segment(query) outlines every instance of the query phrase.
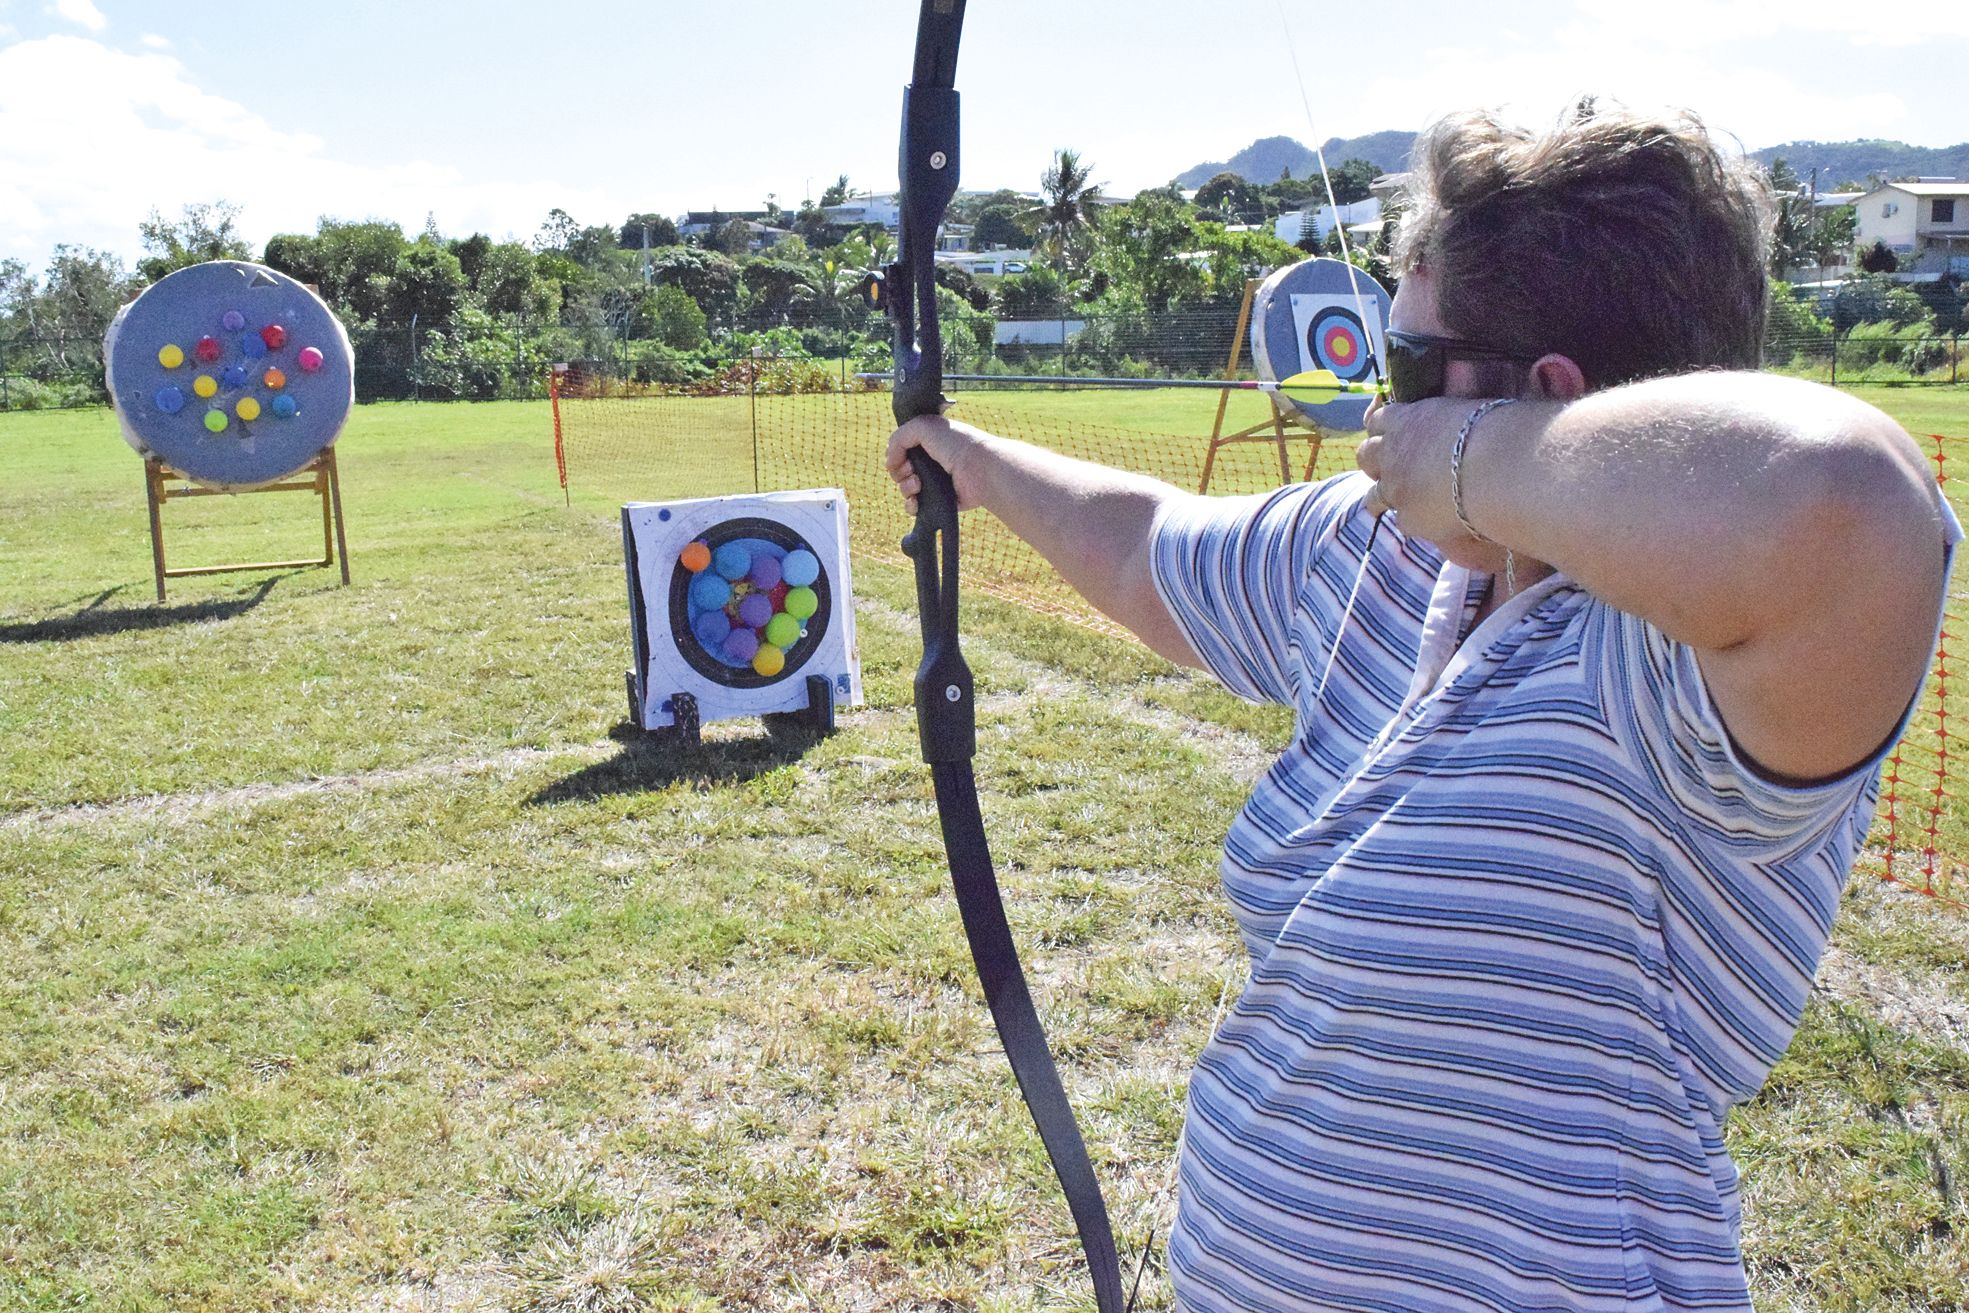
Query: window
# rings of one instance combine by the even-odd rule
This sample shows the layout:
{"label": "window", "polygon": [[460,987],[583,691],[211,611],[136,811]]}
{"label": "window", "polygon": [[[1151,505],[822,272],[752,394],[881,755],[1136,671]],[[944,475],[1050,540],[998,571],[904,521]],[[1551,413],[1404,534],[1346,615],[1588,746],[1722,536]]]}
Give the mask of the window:
{"label": "window", "polygon": [[1883,203],[1881,214],[1883,218],[1890,218],[1897,214],[1899,208],[1897,203],[1890,201]]}
{"label": "window", "polygon": [[1934,223],[1953,223],[1955,219],[1955,202],[1954,198],[1944,199],[1933,199],[1931,218]]}

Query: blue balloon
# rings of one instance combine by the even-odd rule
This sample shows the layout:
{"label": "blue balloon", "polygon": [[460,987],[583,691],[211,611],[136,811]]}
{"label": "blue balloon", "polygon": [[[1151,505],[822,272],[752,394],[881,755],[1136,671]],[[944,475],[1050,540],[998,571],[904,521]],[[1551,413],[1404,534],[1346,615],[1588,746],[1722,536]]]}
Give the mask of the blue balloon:
{"label": "blue balloon", "polygon": [[820,563],[814,554],[804,549],[797,549],[788,553],[782,564],[782,577],[785,583],[792,587],[804,587],[813,583],[820,575]]}
{"label": "blue balloon", "polygon": [[292,396],[283,394],[275,399],[272,405],[273,413],[280,418],[291,418],[297,413],[297,404]]}
{"label": "blue balloon", "polygon": [[713,567],[717,574],[725,579],[734,581],[744,577],[751,569],[751,552],[740,543],[728,543],[716,549],[713,559]]}
{"label": "blue balloon", "polygon": [[706,611],[721,610],[731,598],[731,587],[727,581],[715,573],[707,571],[697,574],[690,585],[689,596],[690,604],[697,609]]}
{"label": "blue balloon", "polygon": [[255,333],[245,335],[240,341],[240,347],[243,354],[250,359],[258,359],[264,357],[268,351],[264,341]]}
{"label": "blue balloon", "polygon": [[722,609],[712,609],[699,612],[691,622],[691,629],[704,648],[716,650],[724,643],[732,628],[729,618]]}
{"label": "blue balloon", "polygon": [[154,403],[159,410],[167,414],[178,414],[186,402],[181,390],[174,386],[166,386],[159,389],[154,395]]}
{"label": "blue balloon", "polygon": [[240,388],[246,384],[246,371],[243,366],[233,365],[224,370],[221,378],[222,386],[229,390]]}

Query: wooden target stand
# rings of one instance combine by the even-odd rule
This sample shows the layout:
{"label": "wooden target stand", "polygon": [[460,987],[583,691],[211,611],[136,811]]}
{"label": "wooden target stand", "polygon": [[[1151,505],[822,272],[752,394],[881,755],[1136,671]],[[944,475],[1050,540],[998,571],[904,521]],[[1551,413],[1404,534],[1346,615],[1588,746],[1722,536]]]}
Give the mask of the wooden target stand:
{"label": "wooden target stand", "polygon": [[[153,456],[145,457],[147,497],[157,600],[165,602],[167,579],[224,573],[331,567],[339,562],[341,585],[350,584],[345,531],[334,445],[330,444],[294,473],[274,483],[231,492],[199,485]],[[321,558],[209,565],[171,568],[167,564],[162,508],[169,500],[220,495],[240,496],[279,492],[313,492],[321,502],[323,547]]]}
{"label": "wooden target stand", "polygon": [[[1231,388],[1221,391],[1199,486],[1199,494],[1207,494],[1218,452],[1222,447],[1251,443],[1271,443],[1276,446],[1281,484],[1292,482],[1287,426],[1307,431],[1310,446],[1301,481],[1311,481],[1325,435],[1319,426],[1294,413],[1289,415],[1274,393],[1265,393],[1271,412],[1271,420],[1227,434],[1223,431]],[[1264,280],[1253,278],[1246,281],[1232,344],[1223,378],[1236,381],[1244,350],[1254,295]]]}

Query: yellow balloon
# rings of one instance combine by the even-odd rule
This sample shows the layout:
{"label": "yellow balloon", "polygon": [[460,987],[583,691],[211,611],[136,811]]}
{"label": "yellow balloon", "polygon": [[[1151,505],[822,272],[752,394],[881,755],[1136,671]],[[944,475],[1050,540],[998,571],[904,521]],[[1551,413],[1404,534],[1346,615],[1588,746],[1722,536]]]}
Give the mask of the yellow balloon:
{"label": "yellow balloon", "polygon": [[257,400],[251,397],[244,397],[239,400],[235,409],[238,416],[241,420],[248,421],[256,420],[261,412],[261,407]]}
{"label": "yellow balloon", "polygon": [[215,395],[218,389],[216,381],[210,375],[200,375],[194,380],[193,387],[195,394],[201,398],[209,398]]}
{"label": "yellow balloon", "polygon": [[158,359],[161,366],[167,369],[174,369],[182,365],[185,358],[183,350],[175,344],[167,344],[158,352]]}
{"label": "yellow balloon", "polygon": [[756,652],[752,662],[753,669],[761,676],[770,677],[778,674],[784,668],[785,660],[782,650],[770,644],[762,644]]}

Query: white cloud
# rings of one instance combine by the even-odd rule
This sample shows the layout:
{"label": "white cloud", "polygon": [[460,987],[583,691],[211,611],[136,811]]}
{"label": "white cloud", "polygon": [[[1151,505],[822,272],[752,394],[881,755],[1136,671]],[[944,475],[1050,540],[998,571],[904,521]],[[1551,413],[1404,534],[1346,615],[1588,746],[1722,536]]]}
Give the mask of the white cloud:
{"label": "white cloud", "polygon": [[1577,12],[1606,40],[1638,40],[1650,45],[1690,48],[1731,43],[1767,41],[1790,32],[1834,37],[1855,45],[1901,47],[1969,36],[1969,6],[1943,5],[1893,16],[1847,0],[1790,0],[1784,5],[1745,4],[1738,0],[1653,0],[1638,6],[1627,0],[1577,0]]}
{"label": "white cloud", "polygon": [[[1580,94],[1598,94],[1640,110],[1668,108],[1693,110],[1717,132],[1734,136],[1751,148],[1800,139],[1842,140],[1855,137],[1903,135],[1920,127],[1906,101],[1895,92],[1867,90],[1812,74],[1731,63],[1722,55],[1567,33],[1557,53],[1551,46],[1506,51],[1438,48],[1418,52],[1397,75],[1370,77],[1359,98],[1366,104],[1402,103],[1422,111],[1414,121],[1427,122],[1446,112],[1474,106],[1495,106],[1531,127],[1547,126]],[[1428,87],[1426,105],[1416,95],[1418,87]]]}
{"label": "white cloud", "polygon": [[173,49],[173,43],[167,38],[159,34],[151,33],[142,36],[140,40],[143,46],[152,50],[167,51]]}
{"label": "white cloud", "polygon": [[108,27],[108,20],[95,5],[92,0],[56,0],[50,9],[60,18],[83,27],[92,32],[100,33]]}
{"label": "white cloud", "polygon": [[390,218],[414,234],[432,210],[460,233],[480,229],[499,237],[532,227],[553,205],[593,214],[622,208],[618,198],[541,179],[480,180],[439,162],[374,165],[334,156],[316,135],[279,129],[245,106],[196,86],[185,66],[170,54],[121,52],[80,36],[57,35],[0,48],[0,256],[41,262],[56,242],[89,245],[133,259],[138,252],[137,227],[153,208],[174,219],[187,203],[227,200],[242,207],[241,230],[255,246],[277,231],[313,232],[319,216]]}

